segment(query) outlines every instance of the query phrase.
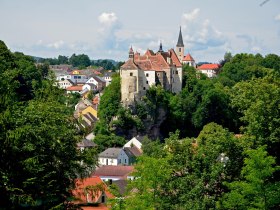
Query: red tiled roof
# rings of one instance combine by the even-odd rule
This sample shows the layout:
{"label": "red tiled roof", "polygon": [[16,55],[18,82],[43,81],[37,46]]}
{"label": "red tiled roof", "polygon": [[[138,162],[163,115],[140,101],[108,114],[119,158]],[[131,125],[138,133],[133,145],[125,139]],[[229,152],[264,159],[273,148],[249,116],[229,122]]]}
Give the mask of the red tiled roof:
{"label": "red tiled roof", "polygon": [[194,61],[193,57],[188,53],[184,58],[183,61]]}
{"label": "red tiled roof", "polygon": [[82,91],[83,90],[83,86],[79,85],[77,86],[71,86],[66,89],[68,91]]}
{"label": "red tiled roof", "polygon": [[178,67],[182,67],[182,65],[179,59],[178,58],[178,57],[175,52],[174,49],[171,49],[169,50],[170,56],[174,64]]}
{"label": "red tiled roof", "polygon": [[200,70],[204,70],[211,69],[212,70],[220,68],[220,65],[218,64],[204,64],[200,66],[196,69]]}
{"label": "red tiled roof", "polygon": [[93,174],[93,176],[116,176],[125,178],[134,170],[134,166],[125,166],[117,165],[119,166],[110,165],[106,165],[96,169],[96,170]]}
{"label": "red tiled roof", "polygon": [[[83,179],[77,179],[76,182],[76,186],[74,190],[72,192],[75,198],[79,200],[78,201],[74,203],[87,203],[87,197],[85,193],[85,188],[88,186],[95,186],[99,184],[103,185],[104,187],[105,193],[108,198],[114,198],[114,195],[111,194],[108,189],[106,185],[100,178],[101,177],[93,176],[95,177],[91,177]],[[100,192],[96,193],[95,197],[88,196],[88,199],[90,199],[90,202],[97,202],[100,197],[102,194],[101,190]]]}
{"label": "red tiled roof", "polygon": [[[149,50],[147,50],[145,54],[141,56],[139,53],[135,54],[134,55],[134,60],[130,59],[123,65],[122,65],[121,69],[126,70],[134,69],[138,69],[138,68],[145,71],[151,70],[152,71],[164,71],[164,69],[168,69],[172,65],[176,65],[177,67],[181,67],[182,65],[179,60],[174,50],[172,49],[167,52],[154,53],[153,51]],[[171,60],[169,62],[168,58],[169,59]]]}
{"label": "red tiled roof", "polygon": [[121,69],[128,70],[134,69],[138,69],[138,68],[134,61],[132,60],[134,59],[130,59],[124,63],[121,67]]}

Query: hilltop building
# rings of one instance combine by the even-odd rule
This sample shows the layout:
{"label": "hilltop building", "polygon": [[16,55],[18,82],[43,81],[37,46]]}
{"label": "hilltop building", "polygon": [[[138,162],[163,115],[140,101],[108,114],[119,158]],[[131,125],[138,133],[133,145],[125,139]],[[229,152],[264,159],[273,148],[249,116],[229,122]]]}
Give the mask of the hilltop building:
{"label": "hilltop building", "polygon": [[121,83],[121,100],[124,105],[130,105],[139,100],[145,95],[147,90],[153,85],[157,85],[159,84],[166,90],[168,90],[174,93],[179,93],[182,88],[182,65],[177,55],[173,49],[168,50],[167,52],[163,51],[162,44],[161,42],[158,52],[155,53],[151,50],[147,50],[144,55],[140,55],[140,53],[133,51],[132,47],[130,48],[129,53],[129,59],[122,65],[120,69]]}

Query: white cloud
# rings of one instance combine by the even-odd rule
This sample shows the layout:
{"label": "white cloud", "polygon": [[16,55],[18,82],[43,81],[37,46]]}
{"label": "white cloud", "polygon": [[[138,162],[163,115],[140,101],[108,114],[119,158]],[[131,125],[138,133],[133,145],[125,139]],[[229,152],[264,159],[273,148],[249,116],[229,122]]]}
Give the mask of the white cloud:
{"label": "white cloud", "polygon": [[60,40],[58,41],[57,41],[53,43],[48,44],[47,46],[51,48],[60,49],[62,46],[63,48],[64,42],[65,41]]}
{"label": "white cloud", "polygon": [[200,11],[200,10],[201,9],[197,8],[192,11],[193,12],[183,14],[183,15],[182,17],[185,22],[190,22],[196,19],[197,18]]}
{"label": "white cloud", "polygon": [[109,13],[103,12],[98,18],[99,22],[102,24],[111,25],[117,21],[118,19],[115,13],[111,12],[113,13]]}
{"label": "white cloud", "polygon": [[182,31],[186,50],[190,51],[194,51],[205,50],[212,47],[218,47],[222,46],[226,44],[226,38],[223,34],[223,33],[218,30],[213,26],[212,25],[209,19],[202,19],[200,16],[200,10],[201,9],[197,8],[188,13],[186,13],[182,15]]}
{"label": "white cloud", "polygon": [[280,14],[276,15],[274,19],[277,21],[280,21]]}

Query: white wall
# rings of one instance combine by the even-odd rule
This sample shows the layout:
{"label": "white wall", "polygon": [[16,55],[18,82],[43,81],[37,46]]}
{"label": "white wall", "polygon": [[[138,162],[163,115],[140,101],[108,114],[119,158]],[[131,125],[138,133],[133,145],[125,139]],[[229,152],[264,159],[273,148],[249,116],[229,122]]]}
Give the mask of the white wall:
{"label": "white wall", "polygon": [[141,149],[142,145],[142,143],[138,141],[134,136],[133,138],[124,145],[124,147],[131,147],[132,143],[133,145],[134,146],[135,146],[139,149]]}
{"label": "white wall", "polygon": [[98,160],[99,165],[107,165],[107,159],[108,161],[108,165],[118,165],[118,159],[106,158],[99,157]]}

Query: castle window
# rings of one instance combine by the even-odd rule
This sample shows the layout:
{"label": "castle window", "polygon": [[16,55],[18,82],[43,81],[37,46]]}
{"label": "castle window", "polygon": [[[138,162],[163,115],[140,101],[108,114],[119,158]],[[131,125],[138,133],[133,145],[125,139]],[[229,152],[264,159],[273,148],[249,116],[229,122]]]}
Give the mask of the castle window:
{"label": "castle window", "polygon": [[149,84],[148,80],[147,82],[146,80],[146,84]]}
{"label": "castle window", "polygon": [[143,87],[143,90],[146,90],[146,87]]}
{"label": "castle window", "polygon": [[133,73],[130,73],[130,76],[133,76]]}
{"label": "castle window", "polygon": [[150,74],[146,73],[146,77],[149,77],[149,75]]}
{"label": "castle window", "polygon": [[181,52],[181,48],[179,48],[179,52]]}
{"label": "castle window", "polygon": [[178,71],[176,71],[176,74],[178,74]]}

